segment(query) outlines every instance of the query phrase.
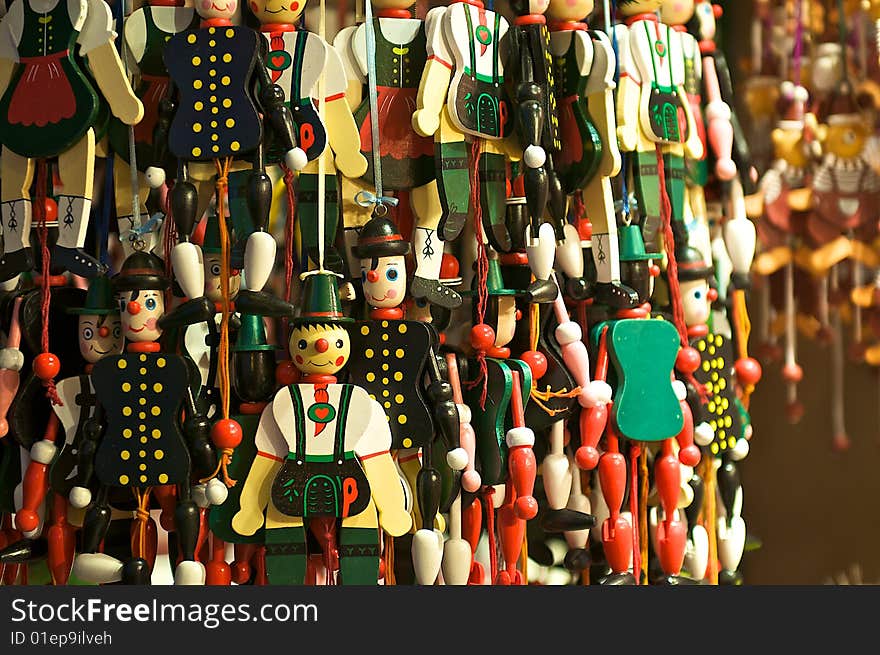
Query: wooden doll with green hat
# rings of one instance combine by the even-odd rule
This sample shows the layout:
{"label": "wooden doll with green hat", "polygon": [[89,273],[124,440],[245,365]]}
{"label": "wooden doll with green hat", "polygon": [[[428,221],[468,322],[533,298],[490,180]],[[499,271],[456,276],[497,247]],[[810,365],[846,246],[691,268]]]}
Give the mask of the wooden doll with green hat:
{"label": "wooden doll with green hat", "polygon": [[392,536],[404,535],[412,524],[397,470],[389,452],[392,442],[388,419],[381,405],[358,385],[337,383],[337,375],[350,359],[350,338],[346,329],[353,321],[342,313],[336,274],[322,270],[304,274],[301,298],[302,314],[293,320],[289,343],[291,359],[302,375],[300,382],[283,387],[262,412],[256,436],[257,454],[243,483],[239,509],[231,525],[238,534],[249,537],[265,526],[267,575],[271,584],[304,584],[308,558],[307,528],[316,534],[322,544],[329,575],[333,574],[332,550],[338,551],[340,582],[347,585],[372,585],[377,583],[380,557],[379,526]]}

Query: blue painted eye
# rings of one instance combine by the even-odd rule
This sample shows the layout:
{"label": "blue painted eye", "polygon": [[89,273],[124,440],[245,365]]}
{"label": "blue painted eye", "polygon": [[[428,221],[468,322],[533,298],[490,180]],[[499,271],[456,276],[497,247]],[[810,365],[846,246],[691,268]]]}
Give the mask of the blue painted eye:
{"label": "blue painted eye", "polygon": [[145,306],[147,310],[151,311],[155,309],[157,305],[156,300],[153,298],[148,298],[145,303]]}
{"label": "blue painted eye", "polygon": [[398,271],[395,269],[391,268],[386,271],[386,277],[389,281],[393,281],[397,279],[398,275]]}
{"label": "blue painted eye", "polygon": [[696,299],[700,299],[702,296],[702,292],[700,291],[696,291],[695,293],[694,291],[694,296]]}

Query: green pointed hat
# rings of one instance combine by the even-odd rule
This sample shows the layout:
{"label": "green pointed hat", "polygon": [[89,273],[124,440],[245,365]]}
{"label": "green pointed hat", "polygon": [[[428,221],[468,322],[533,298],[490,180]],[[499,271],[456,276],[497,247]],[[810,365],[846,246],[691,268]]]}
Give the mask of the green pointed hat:
{"label": "green pointed hat", "polygon": [[241,324],[237,334],[237,338],[232,350],[236,352],[249,352],[279,349],[279,346],[268,344],[262,316],[254,314],[241,314]]}
{"label": "green pointed hat", "polygon": [[[493,256],[488,259],[488,266],[486,284],[488,295],[493,296],[505,296],[526,295],[528,292],[504,287],[503,277],[499,260]],[[464,296],[473,296],[477,295],[476,289],[471,289],[460,292]],[[479,281],[476,276],[473,283],[478,285]]]}
{"label": "green pointed hat", "polygon": [[329,271],[316,271],[303,274],[303,284],[300,299],[301,315],[291,321],[291,325],[297,325],[307,323],[315,324],[332,323],[349,323],[355,320],[346,316],[342,310],[338,287],[337,275]]}
{"label": "green pointed hat", "polygon": [[214,210],[208,212],[205,220],[207,221],[205,231],[201,248],[203,253],[216,254],[221,253],[220,228],[219,218]]}
{"label": "green pointed hat", "polygon": [[662,259],[662,254],[658,253],[647,253],[639,225],[630,224],[632,225],[625,226],[619,230],[619,257],[620,261],[625,262],[653,260],[658,260]]}
{"label": "green pointed hat", "polygon": [[89,286],[85,301],[82,307],[73,307],[67,309],[67,313],[81,315],[107,315],[119,312],[119,304],[115,301],[111,283],[108,277],[103,275],[93,278]]}

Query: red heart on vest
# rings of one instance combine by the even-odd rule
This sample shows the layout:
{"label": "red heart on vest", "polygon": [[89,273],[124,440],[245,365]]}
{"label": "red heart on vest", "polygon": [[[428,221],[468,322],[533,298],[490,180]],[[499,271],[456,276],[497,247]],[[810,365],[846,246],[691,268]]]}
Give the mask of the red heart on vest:
{"label": "red heart on vest", "polygon": [[314,415],[320,420],[324,420],[329,414],[329,408],[316,408],[314,411]]}
{"label": "red heart on vest", "polygon": [[272,56],[271,61],[272,65],[280,69],[285,61],[285,57],[281,56]]}

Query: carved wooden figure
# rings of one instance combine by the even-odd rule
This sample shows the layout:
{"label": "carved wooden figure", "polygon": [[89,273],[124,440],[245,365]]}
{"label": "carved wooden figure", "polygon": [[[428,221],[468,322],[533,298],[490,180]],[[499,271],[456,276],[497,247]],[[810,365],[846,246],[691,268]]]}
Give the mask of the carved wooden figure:
{"label": "carved wooden figure", "polygon": [[[2,146],[0,213],[3,225],[4,252],[0,260],[0,278],[7,280],[34,267],[30,244],[30,231],[33,213],[30,193],[35,161],[56,157],[64,191],[58,198],[59,235],[51,257],[55,265],[85,277],[94,277],[103,271],[103,265],[83,251],[92,200],[95,151],[95,127],[100,99],[93,80],[115,116],[128,125],[136,125],[143,117],[143,107],[129,85],[114,43],[110,6],[98,0],[18,0],[11,5],[0,27],[0,130],[3,134]],[[85,72],[84,60],[88,65],[89,76]]]}
{"label": "carved wooden figure", "polygon": [[257,454],[243,483],[239,509],[231,525],[239,535],[249,536],[265,526],[266,562],[270,584],[303,584],[306,579],[308,548],[307,529],[319,535],[324,549],[327,575],[334,576],[336,553],[342,585],[376,584],[379,571],[379,526],[392,537],[406,534],[413,522],[404,505],[404,495],[390,451],[392,438],[386,414],[361,386],[337,383],[335,375],[349,362],[351,343],[345,324],[352,322],[340,312],[336,275],[324,270],[305,275],[302,297],[303,314],[295,320],[290,339],[291,356],[296,368],[304,374],[300,382],[283,387],[262,413],[256,437]]}

